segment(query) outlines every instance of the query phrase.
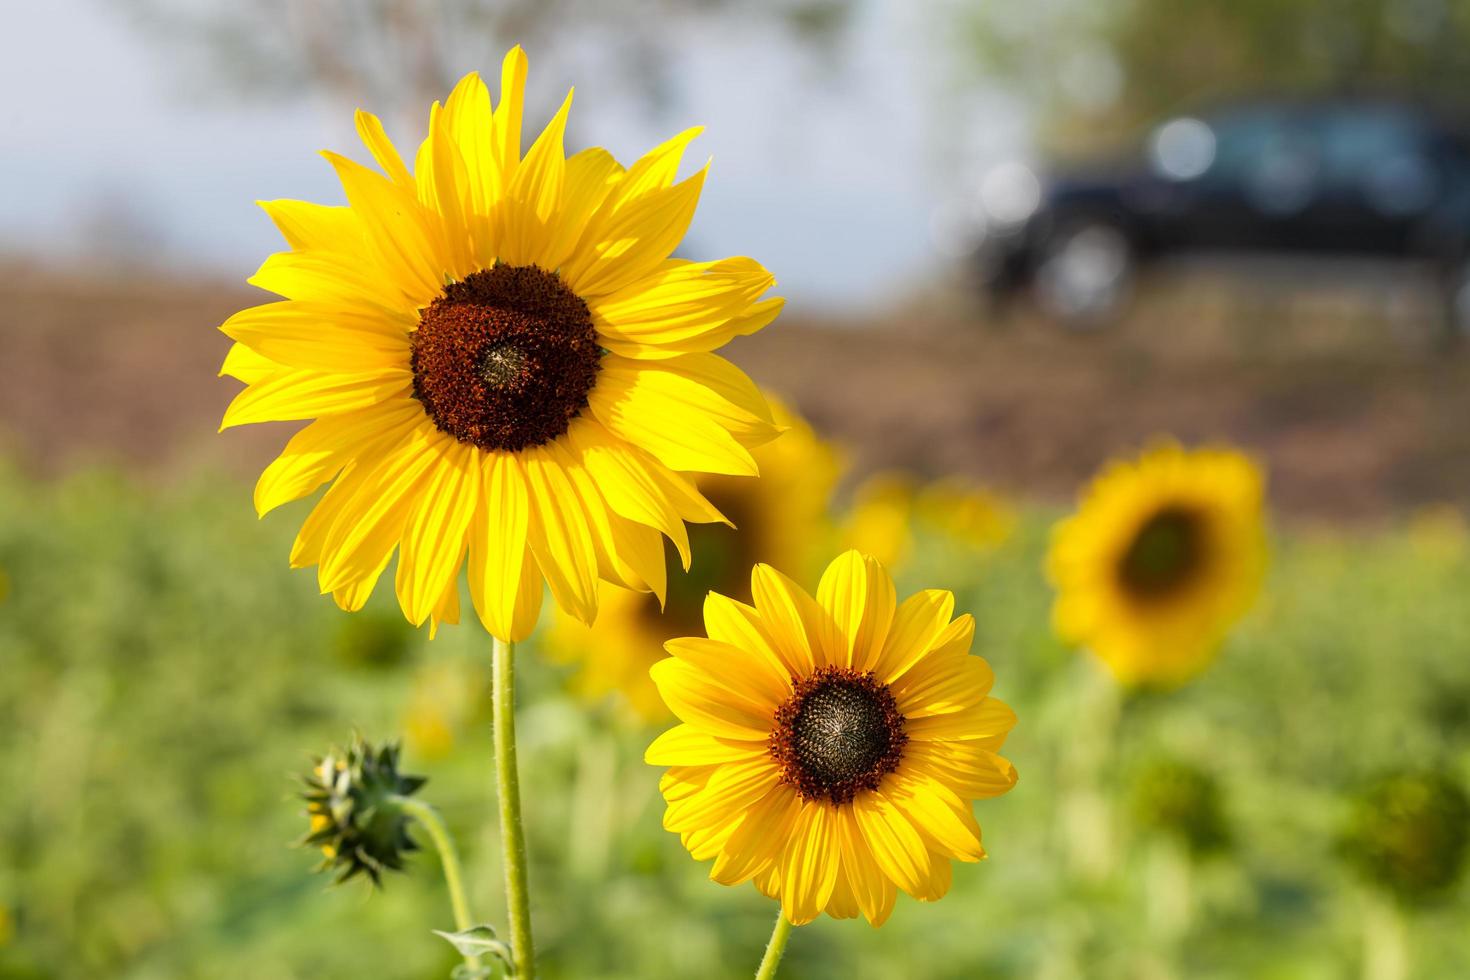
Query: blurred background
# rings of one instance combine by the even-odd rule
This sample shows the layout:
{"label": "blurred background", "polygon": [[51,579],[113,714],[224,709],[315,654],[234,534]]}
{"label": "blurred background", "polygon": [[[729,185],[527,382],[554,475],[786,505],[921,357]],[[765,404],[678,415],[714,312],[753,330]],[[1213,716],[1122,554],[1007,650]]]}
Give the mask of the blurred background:
{"label": "blurred background", "polygon": [[[0,41],[0,631],[0,978],[442,978],[455,958],[427,929],[449,925],[432,854],[376,895],[310,877],[311,856],[286,846],[304,830],[289,775],[351,731],[406,738],[405,761],[460,834],[481,916],[502,919],[490,803],[486,642],[470,625],[428,643],[380,596],[360,617],[343,616],[285,561],[303,506],[256,523],[248,487],[291,430],[274,424],[214,435],[235,386],[214,376],[229,342],[213,328],[262,296],[243,282],[280,242],[255,199],[342,200],[319,148],[355,151],[352,109],[376,111],[401,147],[420,140],[429,103],[521,42],[531,57],[527,119],[545,120],[572,82],[578,86],[568,145],[605,145],[623,160],[696,122],[714,166],[684,254],[756,256],[777,275],[788,312],[728,354],[838,446],[842,467],[826,508],[851,541],[877,474],[961,481],[1010,516],[993,535],[905,517],[901,585],[953,587],[1022,722],[1007,751],[1022,774],[1014,793],[978,807],[992,860],[957,870],[955,892],[933,908],[904,900],[884,929],[825,920],[796,933],[786,970],[793,977],[1388,977],[1371,935],[1403,930],[1415,977],[1460,977],[1470,956],[1464,886],[1389,917],[1339,857],[1353,792],[1384,773],[1423,766],[1470,776],[1470,543],[1464,521],[1470,461],[1470,5],[1459,0],[1036,0],[1023,4],[701,0],[450,0],[58,0],[8,9]],[[1159,436],[1239,444],[1269,469],[1275,556],[1265,595],[1211,672],[1182,692],[1127,700],[1100,784],[1116,827],[1099,866],[1077,869],[1055,818],[1077,768],[1077,704],[1095,685],[1091,663],[1051,638],[1041,564],[1049,527],[1101,463]],[[612,695],[588,698],[563,658],[526,653],[522,755],[545,972],[554,978],[749,975],[774,910],[752,890],[715,887],[657,822],[662,805],[640,751],[659,728]],[[1204,775],[1225,842],[1173,863],[1156,857],[1170,835],[1138,814],[1159,765]],[[1189,867],[1187,915],[1177,918],[1180,867]]]}

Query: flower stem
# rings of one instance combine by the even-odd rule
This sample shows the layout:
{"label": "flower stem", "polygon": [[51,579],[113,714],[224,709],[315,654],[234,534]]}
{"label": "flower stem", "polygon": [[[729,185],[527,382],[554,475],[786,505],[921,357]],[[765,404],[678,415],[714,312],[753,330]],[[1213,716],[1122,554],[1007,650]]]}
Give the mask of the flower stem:
{"label": "flower stem", "polygon": [[507,908],[510,924],[512,961],[516,980],[535,980],[534,952],[530,916],[527,860],[521,809],[515,736],[513,644],[494,637],[493,642],[493,682],[492,689],[494,745]]}
{"label": "flower stem", "polygon": [[770,980],[774,978],[792,929],[792,922],[779,910],[777,920],[756,976],[756,980]]}
{"label": "flower stem", "polygon": [[[462,867],[454,842],[437,810],[424,801],[399,796],[397,801],[403,812],[418,822],[428,834],[440,857],[452,907],[456,930],[465,931],[473,927],[474,921],[471,915],[463,882]],[[471,970],[480,968],[480,958],[472,954],[465,954],[465,963]]]}

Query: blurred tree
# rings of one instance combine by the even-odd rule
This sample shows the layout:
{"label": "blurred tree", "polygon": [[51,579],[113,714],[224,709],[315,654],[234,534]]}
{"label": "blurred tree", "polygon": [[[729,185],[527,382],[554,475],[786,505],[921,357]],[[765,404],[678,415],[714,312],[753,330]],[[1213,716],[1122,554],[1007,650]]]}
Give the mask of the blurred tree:
{"label": "blurred tree", "polygon": [[1100,132],[1123,132],[1164,112],[1205,100],[1261,91],[1299,95],[1369,92],[1404,95],[1437,103],[1453,99],[1470,89],[1470,3],[1458,0],[1136,0],[1047,0],[1038,3],[966,5],[959,13],[965,28],[960,35],[988,76],[1010,82],[1046,119],[1046,139],[1065,150],[1096,140]]}
{"label": "blurred tree", "polygon": [[827,45],[845,24],[850,5],[837,0],[546,0],[132,0],[118,2],[147,36],[175,44],[183,59],[176,67],[190,79],[211,79],[232,97],[275,97],[310,90],[350,106],[370,106],[383,117],[418,120],[429,101],[442,100],[460,75],[475,67],[493,77],[506,48],[522,43],[547,77],[565,77],[559,65],[574,64],[576,77],[610,79],[631,88],[644,104],[658,109],[668,102],[668,68],[687,33],[710,22],[737,27],[776,26],[809,46]]}

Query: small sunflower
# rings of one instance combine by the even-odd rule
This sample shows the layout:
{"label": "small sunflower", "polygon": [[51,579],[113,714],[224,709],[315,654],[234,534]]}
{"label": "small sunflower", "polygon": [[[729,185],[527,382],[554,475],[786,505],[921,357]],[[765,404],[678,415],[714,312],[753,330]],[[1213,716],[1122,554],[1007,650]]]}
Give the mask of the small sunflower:
{"label": "small sunflower", "polygon": [[1227,449],[1188,450],[1165,443],[1132,460],[1114,462],[1092,481],[1077,512],[1055,526],[1047,563],[1048,575],[1057,591],[1052,620],[1063,640],[1091,648],[1123,683],[1178,684],[1207,666],[1228,627],[1249,607],[1259,589],[1266,558],[1263,509],[1263,477],[1257,466],[1243,454]]}
{"label": "small sunflower", "polygon": [[837,453],[803,418],[768,396],[781,436],[753,450],[761,478],[703,477],[697,487],[734,525],[704,524],[691,529],[692,563],[686,572],[670,570],[666,603],[651,595],[609,586],[603,589],[598,620],[589,626],[561,614],[546,637],[552,655],[577,666],[572,688],[583,697],[596,700],[617,691],[640,718],[654,723],[670,716],[648,674],[667,640],[701,629],[704,598],[711,590],[748,600],[748,569],[757,562],[815,573],[832,537],[826,507],[841,473]]}
{"label": "small sunflower", "polygon": [[682,154],[699,129],[682,132],[625,169],[602,148],[566,156],[562,145],[571,96],[523,156],[520,148],[526,57],[517,47],[505,57],[497,106],[478,74],[467,75],[431,116],[411,173],[374,116],[359,111],[357,129],[383,174],[328,152],[346,193],[345,208],[290,201],[261,202],[291,248],[267,260],[250,282],[286,299],[240,312],[220,328],[235,341],[221,372],[249,385],[228,407],[222,428],[257,422],[312,419],[263,473],[254,492],[260,514],[332,483],[306,519],[291,553],[292,567],[318,566],[319,586],[347,610],[360,609],[397,551],[395,589],[404,614],[415,624],[458,621],[459,569],[467,567],[471,598],[482,622],[495,637],[518,641],[534,627],[545,582],[558,605],[585,622],[595,618],[599,580],[662,595],[665,582],[663,534],[689,563],[686,524],[723,520],[686,474],[756,475],[751,449],[778,433],[761,394],[744,374],[712,352],[731,338],[758,330],[777,316],[782,300],[761,298],[775,280],[748,257],[698,262],[671,258],[692,218],[706,172],[675,181]]}
{"label": "small sunflower", "polygon": [[921,530],[943,536],[947,541],[978,551],[992,550],[1004,542],[1014,530],[1015,517],[1011,507],[996,494],[953,476],[922,484],[907,472],[885,471],[870,476],[856,489],[845,523],[843,537],[848,546],[878,557],[887,567],[896,568],[906,563],[914,549],[914,531]]}
{"label": "small sunflower", "polygon": [[780,900],[786,919],[806,924],[824,911],[838,919],[863,915],[875,927],[888,919],[898,888],[925,902],[943,897],[951,884],[951,860],[977,861],[985,857],[970,801],[1005,794],[1015,784],[1015,770],[997,753],[1016,719],[1009,706],[988,696],[993,677],[987,661],[969,654],[975,622],[966,614],[952,620],[953,594],[929,589],[896,604],[892,580],[877,560],[848,551],[824,572],[815,599],[769,565],[756,565],[751,574],[752,606],[712,592],[703,607],[708,636],[670,640],[669,654],[650,671],[662,697],[683,723],[664,733],[646,750],[648,764],[670,767],[659,784],[668,805],[663,826],[676,833],[696,860],[714,859],[711,879],[730,886],[753,880],[762,893]]}

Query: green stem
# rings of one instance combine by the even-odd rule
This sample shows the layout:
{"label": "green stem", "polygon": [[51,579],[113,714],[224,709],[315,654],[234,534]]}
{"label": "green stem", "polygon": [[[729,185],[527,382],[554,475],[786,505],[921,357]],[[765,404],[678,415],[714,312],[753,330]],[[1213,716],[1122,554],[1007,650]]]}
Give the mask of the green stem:
{"label": "green stem", "polygon": [[[403,812],[418,822],[428,834],[440,857],[452,907],[456,930],[463,932],[473,927],[474,921],[471,915],[463,882],[462,867],[454,842],[437,810],[424,801],[398,796],[397,801]],[[473,970],[481,967],[478,956],[465,954],[465,964]]]}
{"label": "green stem", "polygon": [[756,980],[771,980],[775,975],[792,930],[792,922],[779,910],[777,920],[756,976]]}
{"label": "green stem", "polygon": [[516,980],[535,980],[534,949],[531,927],[526,849],[522,821],[515,737],[513,644],[494,637],[493,642],[493,684],[492,689],[494,745],[507,908],[510,924],[512,961]]}

